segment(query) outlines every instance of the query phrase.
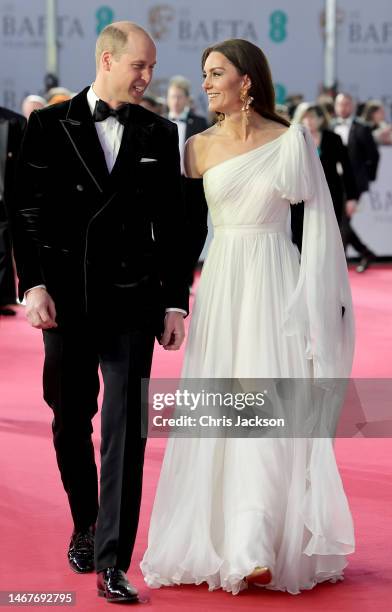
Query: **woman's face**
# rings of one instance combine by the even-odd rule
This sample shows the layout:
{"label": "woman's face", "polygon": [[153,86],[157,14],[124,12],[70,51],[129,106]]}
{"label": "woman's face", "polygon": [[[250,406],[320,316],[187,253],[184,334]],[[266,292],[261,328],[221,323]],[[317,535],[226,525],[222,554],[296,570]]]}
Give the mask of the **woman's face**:
{"label": "woman's face", "polygon": [[249,78],[239,75],[235,66],[220,52],[213,51],[207,58],[204,65],[203,76],[204,80],[202,86],[208,97],[208,110],[212,112],[218,112],[228,114],[241,110],[243,103],[240,98],[240,92],[242,87],[247,84],[249,85]]}
{"label": "woman's face", "polygon": [[322,123],[322,119],[314,112],[310,111],[305,113],[302,120],[303,125],[309,129],[309,131],[314,132],[320,129],[321,123]]}
{"label": "woman's face", "polygon": [[371,121],[376,124],[378,124],[384,121],[385,119],[385,115],[384,108],[382,107],[377,108],[372,114],[372,116]]}

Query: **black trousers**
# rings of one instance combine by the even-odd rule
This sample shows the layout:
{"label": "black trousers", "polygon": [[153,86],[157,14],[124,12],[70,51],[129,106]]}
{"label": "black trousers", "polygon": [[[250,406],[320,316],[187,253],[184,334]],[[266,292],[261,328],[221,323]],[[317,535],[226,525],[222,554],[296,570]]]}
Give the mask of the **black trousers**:
{"label": "black trousers", "polygon": [[16,303],[16,290],[15,277],[13,265],[11,242],[7,221],[5,219],[5,212],[1,210],[4,205],[0,198],[0,306],[3,306]]}
{"label": "black trousers", "polygon": [[[344,248],[346,252],[347,245],[351,245],[357,252],[363,256],[370,254],[371,252],[366,245],[362,243],[358,236],[354,231],[351,225],[350,217],[348,217],[344,211],[339,217],[339,209],[334,205],[335,211],[340,228]],[[291,220],[292,240],[297,246],[300,252],[302,247],[303,221],[304,217],[304,204],[302,203],[291,206]]]}
{"label": "black trousers", "polygon": [[[142,420],[146,419],[146,404],[141,395],[141,378],[148,378],[150,374],[155,334],[148,330],[112,333],[103,332],[87,324],[61,330],[44,331],[45,358],[43,379],[45,400],[54,412],[52,427],[55,450],[64,488],[67,494],[75,528],[80,531],[96,523],[95,552],[96,572],[114,565],[126,572],[129,567],[138,525],[142,487],[143,464],[146,439],[141,436]],[[92,441],[92,419],[97,412],[97,398],[99,390],[98,366],[100,367],[104,384],[104,394],[101,416],[101,456],[100,495],[98,504],[98,481]]]}
{"label": "black trousers", "polygon": [[351,245],[360,255],[365,256],[370,254],[371,252],[367,246],[361,241],[359,237],[354,230],[351,225],[351,219],[344,213],[342,218],[341,231],[343,244],[346,251],[348,245]]}

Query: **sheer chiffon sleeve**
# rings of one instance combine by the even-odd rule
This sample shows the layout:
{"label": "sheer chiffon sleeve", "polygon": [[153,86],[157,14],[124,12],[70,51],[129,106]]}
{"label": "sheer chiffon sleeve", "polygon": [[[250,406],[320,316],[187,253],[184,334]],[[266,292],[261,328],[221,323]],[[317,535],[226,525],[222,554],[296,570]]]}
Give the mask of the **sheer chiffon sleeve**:
{"label": "sheer chiffon sleeve", "polygon": [[306,338],[306,353],[308,358],[313,360],[314,376],[318,378],[330,377],[334,378],[349,377],[352,365],[355,333],[352,302],[346,260],[340,233],[326,179],[312,138],[306,127],[299,125],[292,125],[282,146],[277,171],[276,188],[281,195],[292,203],[305,202],[301,260],[298,283],[288,303],[284,325],[284,332],[289,335],[303,333]]}

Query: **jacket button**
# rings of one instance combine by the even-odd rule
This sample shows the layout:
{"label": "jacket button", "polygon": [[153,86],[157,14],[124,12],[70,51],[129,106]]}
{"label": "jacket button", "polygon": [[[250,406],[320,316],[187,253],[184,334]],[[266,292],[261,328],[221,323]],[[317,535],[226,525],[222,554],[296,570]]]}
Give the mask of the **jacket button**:
{"label": "jacket button", "polygon": [[12,152],[8,152],[8,158],[12,158],[13,157],[13,153]]}
{"label": "jacket button", "polygon": [[121,266],[122,268],[126,268],[127,267],[127,263],[125,261],[121,261]]}
{"label": "jacket button", "polygon": [[77,183],[76,188],[79,192],[82,192],[84,189],[83,185],[79,184],[78,185]]}

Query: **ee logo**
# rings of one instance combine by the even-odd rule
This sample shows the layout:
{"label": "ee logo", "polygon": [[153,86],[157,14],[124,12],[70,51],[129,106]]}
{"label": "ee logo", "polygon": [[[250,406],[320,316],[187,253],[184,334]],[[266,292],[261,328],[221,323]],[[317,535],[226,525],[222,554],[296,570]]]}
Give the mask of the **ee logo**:
{"label": "ee logo", "polygon": [[281,10],[277,10],[271,13],[269,21],[270,25],[269,35],[271,40],[276,43],[282,42],[286,39],[287,35],[286,26],[287,28],[287,14]]}
{"label": "ee logo", "polygon": [[275,99],[277,104],[284,104],[286,100],[287,91],[285,86],[280,83],[274,83],[275,95]]}
{"label": "ee logo", "polygon": [[105,27],[113,22],[114,16],[114,12],[112,8],[108,6],[101,6],[96,12],[96,20],[97,18],[96,31],[98,35]]}

